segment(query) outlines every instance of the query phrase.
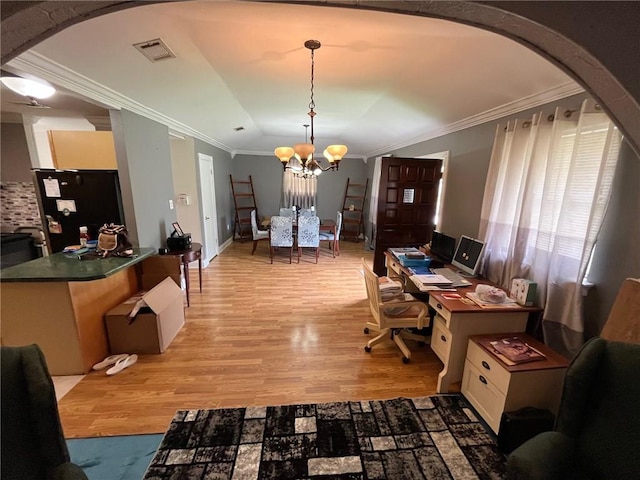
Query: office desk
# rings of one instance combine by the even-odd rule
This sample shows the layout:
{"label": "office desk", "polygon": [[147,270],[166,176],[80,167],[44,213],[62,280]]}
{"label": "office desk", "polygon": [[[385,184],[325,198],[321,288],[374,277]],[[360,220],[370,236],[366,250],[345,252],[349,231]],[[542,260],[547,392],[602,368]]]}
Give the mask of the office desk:
{"label": "office desk", "polygon": [[202,245],[198,243],[194,242],[189,249],[173,251],[168,251],[165,255],[178,256],[183,266],[186,285],[187,306],[190,306],[190,300],[189,293],[190,289],[189,268],[189,263],[196,260],[198,261],[199,285],[199,290],[202,294],[202,261],[201,257],[202,253]]}
{"label": "office desk", "polygon": [[[483,308],[476,305],[466,303],[459,299],[447,299],[442,296],[445,292],[438,293],[433,291],[428,294],[428,305],[436,312],[433,320],[430,346],[443,363],[443,370],[438,374],[437,393],[448,393],[452,384],[457,384],[455,390],[460,390],[459,385],[462,379],[467,349],[468,337],[472,335],[499,333],[525,332],[530,314],[542,312],[538,307],[490,308]],[[384,253],[388,276],[402,277],[406,286],[413,287],[406,290],[412,293],[419,291],[408,277],[412,274],[403,266],[389,252]],[[466,292],[474,291],[477,284],[492,284],[485,280],[470,277],[473,286],[456,289],[464,299]]]}

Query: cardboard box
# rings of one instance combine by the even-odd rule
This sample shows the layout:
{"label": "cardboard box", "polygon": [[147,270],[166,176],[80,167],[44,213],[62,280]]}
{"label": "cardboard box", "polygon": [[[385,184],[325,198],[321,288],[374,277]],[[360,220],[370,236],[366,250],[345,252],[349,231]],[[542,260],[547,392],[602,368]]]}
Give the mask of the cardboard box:
{"label": "cardboard box", "polygon": [[519,305],[526,306],[533,306],[536,300],[537,283],[528,280],[519,278],[520,279],[513,279],[509,296],[516,301]]}
{"label": "cardboard box", "polygon": [[141,285],[143,290],[150,290],[163,281],[166,277],[170,277],[180,288],[184,289],[183,281],[181,271],[181,262],[179,257],[170,255],[154,255],[143,260],[142,265]]}
{"label": "cardboard box", "polygon": [[110,352],[114,354],[123,353],[156,354],[164,352],[185,323],[182,291],[171,278],[166,278],[148,292],[142,292],[110,310],[105,315],[105,319],[110,347]]}

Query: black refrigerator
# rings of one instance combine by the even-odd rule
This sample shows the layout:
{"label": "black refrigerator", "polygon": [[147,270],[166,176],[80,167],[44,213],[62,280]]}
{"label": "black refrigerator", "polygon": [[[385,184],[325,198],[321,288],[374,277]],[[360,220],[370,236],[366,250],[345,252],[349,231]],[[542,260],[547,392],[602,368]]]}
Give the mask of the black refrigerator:
{"label": "black refrigerator", "polygon": [[37,169],[32,172],[47,243],[51,253],[60,252],[67,246],[80,244],[79,232],[80,226],[87,226],[90,240],[97,239],[99,228],[106,223],[124,224],[124,218],[118,173],[114,170],[71,170]]}

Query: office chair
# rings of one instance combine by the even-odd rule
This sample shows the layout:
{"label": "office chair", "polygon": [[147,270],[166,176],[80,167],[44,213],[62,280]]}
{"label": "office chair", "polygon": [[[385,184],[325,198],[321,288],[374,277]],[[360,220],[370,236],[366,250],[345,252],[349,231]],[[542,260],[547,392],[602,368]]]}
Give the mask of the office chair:
{"label": "office chair", "polygon": [[88,480],[81,468],[71,462],[59,415],[53,382],[49,373],[44,355],[36,344],[19,347],[0,347],[1,375],[1,455],[2,480],[38,480],[49,479],[72,480]]}
{"label": "office chair", "polygon": [[[365,352],[371,352],[373,346],[390,336],[403,353],[403,362],[408,363],[412,354],[405,343],[405,339],[415,340],[420,342],[429,343],[431,337],[412,333],[407,329],[416,329],[420,330],[429,325],[430,319],[427,306],[424,302],[418,300],[410,294],[402,292],[400,287],[399,294],[390,300],[383,301],[380,286],[381,279],[376,275],[366,262],[362,259],[363,270],[366,290],[370,308],[374,321],[367,322],[363,333],[368,334],[371,329],[379,333],[376,337],[370,340],[364,348]],[[385,281],[392,281],[384,277]]]}

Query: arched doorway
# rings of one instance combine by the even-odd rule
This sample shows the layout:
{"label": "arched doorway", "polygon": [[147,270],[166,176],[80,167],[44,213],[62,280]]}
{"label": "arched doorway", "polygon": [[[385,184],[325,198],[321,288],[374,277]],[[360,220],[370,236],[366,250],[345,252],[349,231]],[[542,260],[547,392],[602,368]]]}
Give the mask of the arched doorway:
{"label": "arched doorway", "polygon": [[[640,154],[640,86],[637,75],[640,55],[637,39],[637,20],[640,16],[640,4],[635,2],[580,2],[579,6],[574,2],[485,2],[481,3],[456,1],[446,2],[417,1],[409,2],[381,1],[366,5],[308,1],[310,5],[366,9],[446,19],[486,29],[510,38],[526,46],[560,67],[598,100],[621,130],[636,153]],[[3,1],[1,47],[3,64],[59,31],[79,22],[115,11],[151,3],[138,1],[24,2]],[[611,35],[611,29],[615,29],[617,35]],[[586,21],[590,28],[583,28]]]}

